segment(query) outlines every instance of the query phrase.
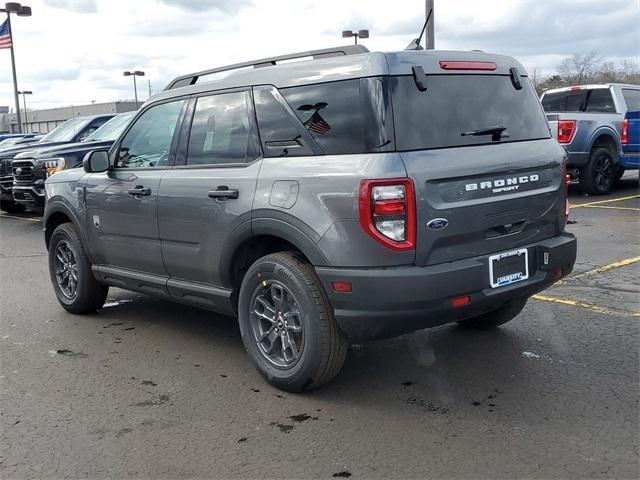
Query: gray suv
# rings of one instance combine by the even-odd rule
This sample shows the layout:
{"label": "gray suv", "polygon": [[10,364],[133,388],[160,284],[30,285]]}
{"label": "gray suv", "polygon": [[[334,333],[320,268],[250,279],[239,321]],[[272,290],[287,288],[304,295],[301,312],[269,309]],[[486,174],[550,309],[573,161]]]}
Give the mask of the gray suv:
{"label": "gray suv", "polygon": [[552,137],[541,106],[521,64],[509,57],[477,52],[419,51],[373,53],[357,45],[270,58],[181,76],[147,102],[110,149],[87,153],[83,169],[62,171],[46,180],[45,234],[52,284],[62,307],[75,314],[100,310],[110,285],[237,316],[245,348],[259,372],[275,387],[297,392],[324,384],[337,374],[345,359],[348,343],[376,339],[452,322],[468,328],[492,328],[516,317],[529,297],[571,272],[575,260],[576,239],[564,231],[568,213],[565,152]]}

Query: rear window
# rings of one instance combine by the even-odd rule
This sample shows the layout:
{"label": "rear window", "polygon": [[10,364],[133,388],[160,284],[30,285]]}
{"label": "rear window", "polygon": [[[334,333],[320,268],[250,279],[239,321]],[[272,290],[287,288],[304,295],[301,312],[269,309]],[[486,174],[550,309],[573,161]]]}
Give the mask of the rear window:
{"label": "rear window", "polygon": [[623,89],[622,91],[625,102],[629,111],[640,111],[640,90],[628,89]]}
{"label": "rear window", "polygon": [[398,150],[410,150],[496,143],[492,139],[492,135],[461,135],[463,133],[495,126],[507,127],[499,142],[507,142],[548,138],[550,134],[547,122],[535,92],[528,81],[523,81],[523,89],[516,90],[508,76],[486,75],[432,75],[427,77],[427,91],[419,91],[412,76],[391,77],[391,86],[396,145]]}
{"label": "rear window", "polygon": [[583,112],[606,113],[615,113],[616,111],[611,92],[608,88],[597,88],[595,89],[590,89],[570,90],[557,92],[547,93],[543,96],[542,101],[543,108],[547,112]]}

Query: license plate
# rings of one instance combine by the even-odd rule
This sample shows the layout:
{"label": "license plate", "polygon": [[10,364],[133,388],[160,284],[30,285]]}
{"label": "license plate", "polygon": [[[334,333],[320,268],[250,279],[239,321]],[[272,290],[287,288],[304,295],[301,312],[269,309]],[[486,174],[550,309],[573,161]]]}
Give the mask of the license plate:
{"label": "license plate", "polygon": [[490,284],[492,288],[500,287],[515,283],[520,281],[525,280],[529,277],[528,266],[528,253],[527,249],[520,249],[494,255],[489,258],[489,264]]}

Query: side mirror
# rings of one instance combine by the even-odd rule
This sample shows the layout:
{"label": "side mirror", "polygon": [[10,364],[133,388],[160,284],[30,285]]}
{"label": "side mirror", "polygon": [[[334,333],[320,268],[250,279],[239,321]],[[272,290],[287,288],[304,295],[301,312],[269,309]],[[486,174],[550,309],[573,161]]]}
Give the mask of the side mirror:
{"label": "side mirror", "polygon": [[93,150],[86,154],[83,160],[83,167],[85,172],[90,173],[98,173],[103,172],[108,170],[110,165],[109,161],[108,150]]}

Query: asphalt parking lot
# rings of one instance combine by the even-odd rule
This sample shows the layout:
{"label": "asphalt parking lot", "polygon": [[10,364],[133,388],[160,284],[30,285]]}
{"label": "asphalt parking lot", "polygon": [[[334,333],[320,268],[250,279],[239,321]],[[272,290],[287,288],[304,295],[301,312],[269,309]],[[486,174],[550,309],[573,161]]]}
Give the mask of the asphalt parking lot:
{"label": "asphalt parking lot", "polygon": [[50,286],[40,220],[30,215],[0,215],[1,478],[334,478],[638,478],[639,433],[640,252],[638,174],[631,171],[608,197],[583,197],[571,186],[573,208],[568,229],[579,237],[578,259],[573,276],[531,300],[519,318],[494,332],[468,332],[450,325],[375,343],[352,346],[342,373],[331,383],[318,391],[296,395],[277,391],[263,382],[246,358],[235,320],[113,288],[103,310],[86,317],[71,316],[59,307]]}

